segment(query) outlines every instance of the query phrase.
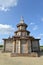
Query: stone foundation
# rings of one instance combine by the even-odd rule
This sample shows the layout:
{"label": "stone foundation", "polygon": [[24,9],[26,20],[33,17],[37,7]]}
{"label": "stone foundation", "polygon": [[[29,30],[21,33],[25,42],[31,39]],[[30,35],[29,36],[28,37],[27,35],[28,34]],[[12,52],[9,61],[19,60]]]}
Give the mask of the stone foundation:
{"label": "stone foundation", "polygon": [[37,57],[41,56],[37,53],[33,53],[35,52],[31,53],[28,54],[26,53],[23,54],[11,53],[11,57]]}

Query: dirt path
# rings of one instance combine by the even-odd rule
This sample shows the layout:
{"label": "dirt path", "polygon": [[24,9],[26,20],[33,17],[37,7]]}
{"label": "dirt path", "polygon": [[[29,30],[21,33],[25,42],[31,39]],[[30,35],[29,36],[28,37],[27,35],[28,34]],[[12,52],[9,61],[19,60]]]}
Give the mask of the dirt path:
{"label": "dirt path", "polygon": [[0,65],[43,65],[43,56],[39,57],[10,57],[10,53],[1,53],[0,51]]}

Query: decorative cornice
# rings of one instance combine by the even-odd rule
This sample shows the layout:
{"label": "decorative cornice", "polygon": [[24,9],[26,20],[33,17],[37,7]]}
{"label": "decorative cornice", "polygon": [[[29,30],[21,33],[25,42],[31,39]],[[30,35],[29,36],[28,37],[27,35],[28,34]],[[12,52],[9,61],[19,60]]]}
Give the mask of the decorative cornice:
{"label": "decorative cornice", "polygon": [[16,27],[23,26],[27,27],[28,25],[24,23],[20,23],[16,25],[18,26]]}
{"label": "decorative cornice", "polygon": [[30,33],[30,31],[24,30],[19,30],[15,31],[15,33],[20,32],[26,32]]}

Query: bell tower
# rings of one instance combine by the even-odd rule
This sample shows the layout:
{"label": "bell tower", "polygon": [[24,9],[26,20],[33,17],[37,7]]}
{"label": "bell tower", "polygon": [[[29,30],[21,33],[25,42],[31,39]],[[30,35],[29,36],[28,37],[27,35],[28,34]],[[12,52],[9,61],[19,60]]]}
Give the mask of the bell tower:
{"label": "bell tower", "polygon": [[17,26],[18,30],[26,30],[27,26],[28,25],[24,23],[24,20],[22,15],[21,17],[19,25],[18,23]]}
{"label": "bell tower", "polygon": [[30,32],[25,29],[29,26],[28,25],[24,23],[24,19],[22,15],[21,17],[19,25],[18,23],[17,26],[18,30],[14,33],[16,33],[16,35],[21,36],[27,36],[28,33],[28,36]]}

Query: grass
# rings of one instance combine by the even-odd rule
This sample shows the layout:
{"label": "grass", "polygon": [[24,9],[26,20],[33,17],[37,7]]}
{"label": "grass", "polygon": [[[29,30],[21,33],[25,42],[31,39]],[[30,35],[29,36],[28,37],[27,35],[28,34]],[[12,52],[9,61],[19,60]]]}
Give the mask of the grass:
{"label": "grass", "polygon": [[3,45],[0,45],[0,47],[3,47]]}

